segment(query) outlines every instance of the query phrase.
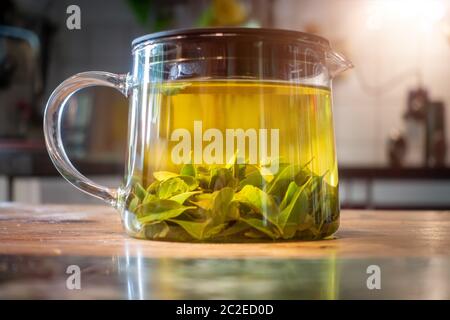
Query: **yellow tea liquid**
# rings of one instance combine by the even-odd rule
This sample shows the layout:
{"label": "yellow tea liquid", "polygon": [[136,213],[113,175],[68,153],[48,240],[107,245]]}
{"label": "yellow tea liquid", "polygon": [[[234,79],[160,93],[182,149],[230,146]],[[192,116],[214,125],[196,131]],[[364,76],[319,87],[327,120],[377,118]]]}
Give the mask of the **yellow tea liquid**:
{"label": "yellow tea liquid", "polygon": [[146,101],[142,102],[138,121],[141,129],[139,137],[145,148],[136,152],[130,196],[127,200],[129,223],[137,226],[136,237],[159,240],[233,242],[276,241],[302,239],[320,239],[331,235],[337,230],[339,222],[338,179],[334,139],[330,89],[280,82],[235,80],[237,81],[177,81],[158,84],[149,84],[147,88],[139,89],[147,92]]}

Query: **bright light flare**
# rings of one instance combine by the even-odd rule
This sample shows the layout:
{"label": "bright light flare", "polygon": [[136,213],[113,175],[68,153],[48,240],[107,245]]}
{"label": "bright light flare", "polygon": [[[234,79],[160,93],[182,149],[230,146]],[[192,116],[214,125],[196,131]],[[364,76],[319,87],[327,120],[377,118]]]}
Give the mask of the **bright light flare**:
{"label": "bright light flare", "polygon": [[376,30],[393,25],[407,25],[414,29],[418,29],[422,31],[430,31],[446,14],[447,8],[443,0],[374,0],[369,3],[367,11],[368,17],[366,24],[367,28],[371,30]]}

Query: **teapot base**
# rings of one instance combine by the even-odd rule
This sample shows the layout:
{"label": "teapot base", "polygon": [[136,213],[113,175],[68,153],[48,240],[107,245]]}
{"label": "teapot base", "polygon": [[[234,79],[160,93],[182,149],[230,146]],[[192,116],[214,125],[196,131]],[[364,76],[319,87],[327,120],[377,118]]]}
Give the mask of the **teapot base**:
{"label": "teapot base", "polygon": [[200,240],[193,237],[174,226],[170,226],[171,230],[169,230],[164,234],[148,228],[144,228],[139,232],[134,232],[130,230],[127,230],[128,235],[134,238],[145,240],[159,241],[176,242],[199,243],[267,243],[309,241],[332,239],[339,227],[339,216],[337,219],[327,223],[323,223],[318,231],[314,232],[314,228],[310,228],[302,231],[298,231],[291,237],[287,239],[283,239],[283,237],[271,238],[269,236],[259,235],[258,237],[247,234],[243,232],[238,234],[218,237],[212,237]]}

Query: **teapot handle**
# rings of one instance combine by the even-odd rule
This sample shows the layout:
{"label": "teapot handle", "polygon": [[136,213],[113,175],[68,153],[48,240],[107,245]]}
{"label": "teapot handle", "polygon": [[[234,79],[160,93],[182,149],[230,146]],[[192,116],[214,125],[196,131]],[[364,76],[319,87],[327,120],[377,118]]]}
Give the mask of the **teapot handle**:
{"label": "teapot handle", "polygon": [[121,75],[105,72],[93,71],[76,74],[63,82],[54,90],[49,99],[46,106],[44,116],[44,132],[47,150],[53,163],[61,175],[71,184],[82,191],[88,194],[101,199],[116,207],[118,190],[99,185],[89,179],[79,172],[72,164],[65,151],[61,135],[61,125],[63,112],[70,97],[80,89],[98,85],[115,88],[127,97],[128,90],[127,79],[128,75]]}

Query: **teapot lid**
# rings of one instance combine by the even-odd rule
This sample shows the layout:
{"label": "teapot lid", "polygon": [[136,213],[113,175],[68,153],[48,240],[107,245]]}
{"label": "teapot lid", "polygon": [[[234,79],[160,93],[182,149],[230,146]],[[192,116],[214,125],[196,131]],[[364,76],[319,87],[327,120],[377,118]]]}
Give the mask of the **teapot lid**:
{"label": "teapot lid", "polygon": [[317,44],[329,48],[330,44],[328,40],[322,37],[312,34],[296,31],[283,29],[263,28],[228,27],[222,27],[218,28],[202,28],[178,29],[163,31],[145,35],[137,38],[132,41],[132,48],[147,42],[157,42],[164,39],[177,38],[177,39],[186,38],[191,36],[196,37],[215,37],[219,38],[229,36],[241,36],[267,38],[276,39],[280,41],[299,41]]}

